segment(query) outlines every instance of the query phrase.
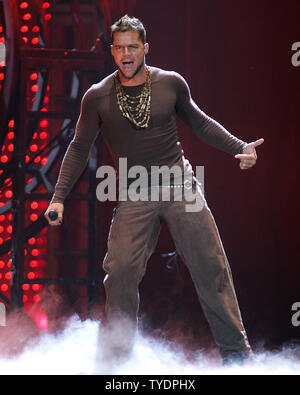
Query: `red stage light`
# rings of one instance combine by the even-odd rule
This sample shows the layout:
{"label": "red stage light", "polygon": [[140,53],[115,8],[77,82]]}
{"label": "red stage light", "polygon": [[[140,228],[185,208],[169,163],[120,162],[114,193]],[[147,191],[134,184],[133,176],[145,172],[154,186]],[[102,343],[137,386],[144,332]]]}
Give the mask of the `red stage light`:
{"label": "red stage light", "polygon": [[35,268],[38,266],[38,261],[37,260],[34,260],[30,261],[30,265],[29,263],[30,267]]}
{"label": "red stage light", "polygon": [[13,230],[13,229],[12,225],[8,225],[10,226],[7,226],[6,231],[7,233],[11,234]]}
{"label": "red stage light", "polygon": [[38,90],[38,86],[39,85],[35,84],[34,85],[33,84],[31,88],[32,92],[37,92]]}
{"label": "red stage light", "polygon": [[33,201],[30,206],[32,210],[33,209],[34,210],[38,208],[39,207],[39,203],[37,201]]}
{"label": "red stage light", "polygon": [[23,283],[22,288],[24,291],[28,291],[30,288],[29,284],[24,284]]}
{"label": "red stage light", "polygon": [[31,221],[33,221],[33,222],[37,220],[38,219],[38,215],[35,213],[31,214],[30,217]]}
{"label": "red stage light", "polygon": [[0,237],[0,245],[3,244],[4,241],[2,237]]}
{"label": "red stage light", "polygon": [[11,178],[7,178],[5,179],[5,183],[7,186],[11,186],[12,184],[12,179]]}
{"label": "red stage light", "polygon": [[24,15],[23,18],[25,20],[30,20],[31,18],[31,14],[28,13]]}
{"label": "red stage light", "polygon": [[37,156],[34,160],[35,163],[39,163],[41,161],[41,157],[39,156]]}
{"label": "red stage light", "polygon": [[23,2],[20,4],[20,8],[22,9],[26,9],[28,7],[28,3],[27,2]]}
{"label": "red stage light", "polygon": [[11,190],[7,190],[5,193],[6,198],[10,199],[13,195],[13,192]]}
{"label": "red stage light", "polygon": [[44,165],[47,163],[48,159],[49,158],[44,157],[41,161],[41,164]]}
{"label": "red stage light", "polygon": [[33,32],[38,32],[39,30],[39,26],[33,26],[32,31]]}
{"label": "red stage light", "polygon": [[38,256],[39,254],[39,250],[37,249],[33,249],[31,252],[32,256]]}
{"label": "red stage light", "polygon": [[38,284],[33,284],[32,286],[32,290],[36,292],[39,291],[40,287],[40,285]]}
{"label": "red stage light", "polygon": [[7,135],[8,139],[13,139],[14,137],[14,132],[9,132]]}
{"label": "red stage light", "polygon": [[6,155],[1,155],[0,159],[2,163],[6,163],[8,160],[8,156]]}
{"label": "red stage light", "polygon": [[34,294],[33,299],[35,302],[39,302],[40,300],[40,295],[35,295]]}
{"label": "red stage light", "polygon": [[7,148],[8,151],[11,152],[14,150],[14,145],[13,144],[9,144]]}
{"label": "red stage light", "polygon": [[37,321],[38,326],[43,330],[47,331],[48,329],[48,316],[45,314],[44,314],[40,316]]}
{"label": "red stage light", "polygon": [[44,19],[48,21],[49,20],[53,17],[52,16],[51,14],[45,14]]}
{"label": "red stage light", "polygon": [[48,133],[43,131],[43,132],[40,133],[40,139],[46,139],[48,135]]}
{"label": "red stage light", "polygon": [[32,144],[30,147],[30,149],[32,152],[36,152],[38,150],[38,146],[36,144]]}
{"label": "red stage light", "polygon": [[4,80],[4,73],[0,73],[0,81]]}
{"label": "red stage light", "polygon": [[40,123],[40,127],[45,128],[48,126],[48,121],[46,120],[42,120]]}
{"label": "red stage light", "polygon": [[2,226],[0,226],[0,233],[2,233],[4,229],[4,227]]}
{"label": "red stage light", "polygon": [[31,280],[35,278],[35,273],[33,272],[29,272],[27,276],[27,278]]}
{"label": "red stage light", "polygon": [[5,275],[5,277],[7,280],[11,280],[12,278],[12,273],[11,272],[7,272]]}
{"label": "red stage light", "polygon": [[28,244],[32,245],[35,244],[36,240],[33,236],[32,239],[31,237],[28,241]]}
{"label": "red stage light", "polygon": [[30,158],[27,154],[26,156],[26,159],[25,160],[27,164],[30,160]]}
{"label": "red stage light", "polygon": [[5,263],[2,259],[0,262],[0,269],[3,269],[5,265]]}
{"label": "red stage light", "polygon": [[46,3],[43,3],[42,7],[46,9],[50,7],[50,3],[48,2],[44,2]]}
{"label": "red stage light", "polygon": [[11,268],[12,264],[11,260],[8,261],[6,266],[8,267],[6,268]]}
{"label": "red stage light", "polygon": [[31,74],[30,77],[31,80],[36,80],[38,78],[38,74],[35,72]]}
{"label": "red stage light", "polygon": [[0,221],[4,221],[5,219],[5,215],[1,214],[3,215],[0,215]]}
{"label": "red stage light", "polygon": [[23,303],[26,303],[28,300],[28,296],[27,295],[23,295]]}
{"label": "red stage light", "polygon": [[1,286],[1,290],[2,292],[6,292],[8,289],[8,285],[6,284],[2,284]]}
{"label": "red stage light", "polygon": [[40,40],[39,39],[38,37],[35,37],[31,40],[32,44],[38,44]]}
{"label": "red stage light", "polygon": [[14,120],[10,120],[8,124],[9,127],[12,128],[15,126]]}
{"label": "red stage light", "polygon": [[21,26],[20,30],[23,34],[24,33],[28,31],[28,26],[27,25],[22,25],[24,26]]}

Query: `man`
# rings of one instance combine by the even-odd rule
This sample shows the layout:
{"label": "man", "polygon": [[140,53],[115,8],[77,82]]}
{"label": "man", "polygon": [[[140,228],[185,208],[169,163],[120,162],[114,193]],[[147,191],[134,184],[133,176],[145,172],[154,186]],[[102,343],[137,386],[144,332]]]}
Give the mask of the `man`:
{"label": "man", "polygon": [[[240,169],[247,169],[255,165],[257,157],[255,148],[263,142],[263,138],[248,144],[238,139],[200,110],[191,98],[188,85],[179,74],[162,70],[145,64],[145,56],[149,50],[145,30],[140,20],[125,15],[112,26],[112,39],[111,52],[118,70],[90,88],[83,97],[80,116],[77,124],[75,136],[66,153],[52,200],[45,215],[51,225],[59,225],[62,220],[65,199],[85,167],[91,147],[100,129],[115,159],[126,158],[129,169],[136,165],[147,169],[147,177],[143,179],[148,195],[141,200],[121,199],[115,210],[108,239],[108,249],[102,266],[107,274],[105,278],[107,330],[103,337],[110,345],[110,351],[116,350],[120,353],[131,349],[136,328],[139,299],[138,288],[146,269],[146,263],[155,248],[162,220],[166,221],[179,254],[188,268],[196,288],[199,299],[225,363],[244,359],[251,351],[243,325],[233,285],[230,269],[214,219],[203,195],[200,183],[193,176],[190,191],[185,193],[185,184],[176,174],[167,186],[160,179],[158,185],[151,185],[152,170],[160,166],[169,169],[174,166],[188,176],[193,175],[190,164],[185,158],[177,136],[176,121],[177,114],[194,131],[201,140],[233,155],[240,160]],[[194,210],[188,210],[189,193],[201,204]],[[51,209],[59,213],[56,221],[50,221],[48,214]],[[168,200],[161,198],[162,192],[169,187],[170,196]],[[179,200],[175,193],[180,186],[185,195]],[[159,192],[159,199],[150,199],[154,188]],[[116,329],[121,321],[121,333]]]}

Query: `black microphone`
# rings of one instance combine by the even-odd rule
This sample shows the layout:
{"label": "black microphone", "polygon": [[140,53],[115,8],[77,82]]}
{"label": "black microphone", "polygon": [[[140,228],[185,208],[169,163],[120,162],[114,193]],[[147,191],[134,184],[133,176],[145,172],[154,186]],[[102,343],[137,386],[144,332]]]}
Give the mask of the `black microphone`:
{"label": "black microphone", "polygon": [[50,210],[48,214],[48,218],[49,217],[51,221],[55,221],[58,217],[58,213],[54,210]]}

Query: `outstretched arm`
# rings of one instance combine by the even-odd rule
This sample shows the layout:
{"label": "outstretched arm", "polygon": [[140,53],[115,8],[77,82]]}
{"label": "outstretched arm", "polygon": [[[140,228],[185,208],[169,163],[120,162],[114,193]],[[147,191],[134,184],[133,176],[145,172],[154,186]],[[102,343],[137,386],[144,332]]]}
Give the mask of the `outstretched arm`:
{"label": "outstretched arm", "polygon": [[[69,146],[63,159],[59,174],[58,180],[56,184],[54,194],[48,208],[45,213],[45,216],[51,225],[57,225],[61,223],[62,219],[64,201],[85,168],[91,148],[98,134],[100,127],[100,120],[95,105],[95,101],[91,90],[88,90],[84,96],[81,103],[81,109],[79,118],[76,127],[75,135]],[[49,210],[54,210],[58,212],[58,219],[55,221],[51,221],[48,216]]]}
{"label": "outstretched arm", "polygon": [[181,75],[175,73],[177,92],[176,111],[179,117],[188,125],[189,125],[200,139],[209,144],[232,154],[237,158],[240,159],[240,169],[247,169],[251,167],[256,163],[257,157],[255,147],[261,145],[264,141],[262,138],[254,142],[248,144],[234,136],[229,132],[219,123],[205,114],[196,104],[192,99],[188,85]]}
{"label": "outstretched arm", "polygon": [[190,126],[197,136],[203,141],[215,147],[223,150],[233,155],[242,153],[242,149],[247,144],[231,134],[219,123],[204,113],[193,100],[191,96],[189,86],[182,76],[177,73],[174,73],[176,82],[177,93],[176,110],[177,114],[183,122]]}

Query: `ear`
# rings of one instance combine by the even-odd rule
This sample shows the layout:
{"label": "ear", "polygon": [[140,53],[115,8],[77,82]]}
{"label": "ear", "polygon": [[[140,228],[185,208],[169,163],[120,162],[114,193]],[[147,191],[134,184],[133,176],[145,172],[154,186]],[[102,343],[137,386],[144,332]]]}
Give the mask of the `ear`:
{"label": "ear", "polygon": [[148,54],[149,50],[149,43],[145,43],[144,46],[144,51],[145,55]]}

